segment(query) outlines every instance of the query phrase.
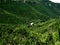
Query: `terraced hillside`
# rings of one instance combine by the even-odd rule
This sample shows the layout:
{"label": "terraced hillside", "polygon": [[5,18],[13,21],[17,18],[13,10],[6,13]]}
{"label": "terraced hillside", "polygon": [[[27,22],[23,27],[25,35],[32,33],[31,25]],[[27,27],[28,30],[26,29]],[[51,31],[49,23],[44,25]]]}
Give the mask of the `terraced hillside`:
{"label": "terraced hillside", "polygon": [[[27,1],[28,2],[24,3],[20,1],[16,2],[17,1],[12,1],[10,2],[0,3],[0,45],[60,45],[60,7],[59,6],[60,4],[52,3],[54,2],[47,1],[37,2],[39,1],[35,2]],[[33,25],[30,25],[30,23],[33,23]]]}

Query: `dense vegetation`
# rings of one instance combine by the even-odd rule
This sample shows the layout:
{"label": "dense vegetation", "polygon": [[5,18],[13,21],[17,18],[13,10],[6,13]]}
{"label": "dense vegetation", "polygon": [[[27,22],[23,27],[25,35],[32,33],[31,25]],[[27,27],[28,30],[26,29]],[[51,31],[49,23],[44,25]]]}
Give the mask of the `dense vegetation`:
{"label": "dense vegetation", "polygon": [[[48,0],[49,1],[45,0],[40,0],[42,1],[38,0],[40,1],[34,0],[35,1],[29,0],[25,2],[20,1],[22,0],[18,1],[14,1],[8,0],[10,1],[6,0],[4,3],[4,0],[1,0],[0,5],[0,45],[60,45],[60,4],[51,2]],[[28,25],[32,22],[35,24],[31,26],[32,25]]]}

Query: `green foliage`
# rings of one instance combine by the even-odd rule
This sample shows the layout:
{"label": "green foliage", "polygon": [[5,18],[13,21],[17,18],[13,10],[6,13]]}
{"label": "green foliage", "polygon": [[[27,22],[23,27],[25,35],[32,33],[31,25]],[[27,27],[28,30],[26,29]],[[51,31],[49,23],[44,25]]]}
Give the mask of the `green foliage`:
{"label": "green foliage", "polygon": [[[59,16],[59,10],[58,12],[59,6],[57,7],[53,5],[50,7],[45,5],[47,1],[48,2],[50,2],[47,4],[51,3],[51,4],[53,3],[46,0],[43,0],[41,4],[41,2],[37,4],[38,3],[32,2],[34,3],[30,2],[29,3],[15,2],[15,1],[10,3],[6,3],[0,4],[0,45],[60,45],[60,19],[58,18]],[[34,24],[35,25],[31,26],[28,24],[31,23],[32,21]],[[31,27],[28,27],[29,26]]]}

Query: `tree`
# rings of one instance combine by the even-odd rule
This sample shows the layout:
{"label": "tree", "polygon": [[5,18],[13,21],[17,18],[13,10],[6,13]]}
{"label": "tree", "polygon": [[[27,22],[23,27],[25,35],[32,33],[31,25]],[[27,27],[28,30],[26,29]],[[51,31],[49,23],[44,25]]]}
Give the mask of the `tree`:
{"label": "tree", "polygon": [[24,0],[24,4],[26,1],[27,0]]}
{"label": "tree", "polygon": [[0,0],[0,3],[4,3],[5,0]]}
{"label": "tree", "polygon": [[48,0],[41,0],[44,1],[50,1]]}

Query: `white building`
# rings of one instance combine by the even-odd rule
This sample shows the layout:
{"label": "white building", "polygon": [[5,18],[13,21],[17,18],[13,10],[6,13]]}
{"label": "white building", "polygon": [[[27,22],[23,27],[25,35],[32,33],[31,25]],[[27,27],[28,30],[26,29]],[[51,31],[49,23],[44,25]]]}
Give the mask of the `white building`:
{"label": "white building", "polygon": [[52,6],[50,3],[49,6]]}

